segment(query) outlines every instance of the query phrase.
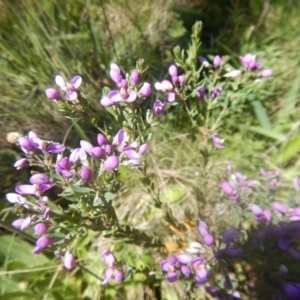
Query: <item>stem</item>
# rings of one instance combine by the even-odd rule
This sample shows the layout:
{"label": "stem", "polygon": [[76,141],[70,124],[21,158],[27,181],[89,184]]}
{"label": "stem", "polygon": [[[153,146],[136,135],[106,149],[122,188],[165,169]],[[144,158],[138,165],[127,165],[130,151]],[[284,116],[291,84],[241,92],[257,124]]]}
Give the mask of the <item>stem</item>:
{"label": "stem", "polygon": [[4,221],[0,220],[0,227],[2,227],[9,231],[13,233],[15,233],[26,240],[30,241],[31,242],[36,243],[36,239],[29,235],[11,226],[6,224]]}

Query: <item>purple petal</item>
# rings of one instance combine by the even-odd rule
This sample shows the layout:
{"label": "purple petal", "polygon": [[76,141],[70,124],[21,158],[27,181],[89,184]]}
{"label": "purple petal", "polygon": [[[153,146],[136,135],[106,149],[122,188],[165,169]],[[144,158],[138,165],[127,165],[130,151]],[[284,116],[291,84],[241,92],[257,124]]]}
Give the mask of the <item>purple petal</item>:
{"label": "purple petal", "polygon": [[18,170],[28,165],[29,163],[28,159],[24,158],[18,160],[14,163],[14,167]]}
{"label": "purple petal", "polygon": [[131,91],[128,98],[127,97],[126,102],[131,103],[135,102],[137,98],[137,92],[135,91]]}
{"label": "purple petal", "polygon": [[78,76],[73,77],[70,82],[74,87],[76,89],[77,89],[81,86],[82,82],[82,77],[77,75]]}
{"label": "purple petal", "polygon": [[105,107],[109,107],[115,105],[115,101],[114,103],[112,100],[105,96],[106,97],[102,97],[100,100],[100,104]]}
{"label": "purple petal", "polygon": [[191,262],[193,258],[192,255],[185,253],[183,253],[176,256],[176,257],[179,262],[185,264],[187,264]]}
{"label": "purple petal", "polygon": [[18,194],[14,193],[10,193],[6,194],[6,199],[11,203],[16,204],[16,203],[20,204],[24,204],[27,200],[26,198]]}
{"label": "purple petal", "polygon": [[36,186],[34,185],[18,185],[17,187],[16,185],[15,191],[20,194],[23,195],[35,195],[37,192],[38,191]]}
{"label": "purple petal", "polygon": [[31,182],[29,183],[36,184],[52,184],[51,179],[48,175],[44,174],[36,174],[31,176],[29,181]]}
{"label": "purple petal", "polygon": [[82,140],[81,139],[80,144],[81,147],[86,153],[90,154],[93,148],[92,144],[89,143],[89,142]]}
{"label": "purple petal", "polygon": [[23,223],[25,220],[24,218],[19,218],[21,219],[18,219],[14,221],[13,221],[11,225],[16,228],[20,229],[21,228]]}
{"label": "purple petal", "polygon": [[61,153],[65,151],[65,146],[60,144],[50,144],[46,147],[46,151],[49,153]]}
{"label": "purple petal", "polygon": [[189,277],[189,276],[191,272],[191,270],[189,266],[187,266],[183,265],[181,268],[182,273],[185,277]]}
{"label": "purple petal", "polygon": [[175,282],[178,278],[178,274],[176,270],[172,272],[168,272],[167,277],[168,282]]}
{"label": "purple petal", "polygon": [[97,136],[97,141],[100,147],[101,146],[108,144],[108,142],[106,138],[103,134],[99,133]]}

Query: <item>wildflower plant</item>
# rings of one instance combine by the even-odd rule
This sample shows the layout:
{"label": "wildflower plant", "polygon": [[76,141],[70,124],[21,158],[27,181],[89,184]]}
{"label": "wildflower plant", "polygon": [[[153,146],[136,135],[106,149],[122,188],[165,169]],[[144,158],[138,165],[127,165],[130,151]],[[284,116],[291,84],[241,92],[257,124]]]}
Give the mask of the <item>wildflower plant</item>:
{"label": "wildflower plant", "polygon": [[[294,201],[292,208],[274,198],[283,183],[280,170],[268,171],[262,168],[258,170],[256,178],[250,179],[230,165],[212,172],[212,156],[223,153],[227,141],[222,139],[222,126],[224,119],[235,113],[241,89],[249,84],[253,84],[272,75],[271,69],[264,69],[252,53],[239,56],[240,69],[233,68],[228,57],[215,56],[211,59],[200,56],[201,21],[194,25],[189,50],[174,49],[175,62],[168,67],[168,78],[160,79],[153,83],[148,81],[143,60],[139,60],[132,71],[123,70],[115,63],[111,64],[109,72],[112,83],[112,88],[104,87],[98,104],[109,113],[113,121],[100,125],[84,94],[84,81],[78,74],[68,82],[60,75],[55,76],[56,88],[49,88],[45,90],[46,97],[57,104],[57,108],[69,117],[82,118],[91,121],[97,131],[89,140],[80,140],[75,149],[58,141],[43,140],[43,134],[31,131],[24,135],[16,135],[14,141],[25,155],[14,164],[16,169],[30,168],[31,175],[28,183],[16,185],[14,192],[6,194],[6,200],[15,206],[18,217],[11,226],[32,233],[35,239],[32,255],[38,255],[44,251],[50,251],[59,259],[67,270],[79,267],[89,269],[77,247],[81,240],[92,232],[103,239],[110,239],[110,249],[103,249],[99,256],[99,267],[101,255],[106,268],[98,289],[104,289],[107,285],[115,284],[117,288],[123,284],[133,282],[138,275],[145,284],[154,283],[164,288],[165,280],[170,284],[182,283],[177,295],[179,299],[196,299],[201,296],[222,299],[241,298],[243,294],[254,294],[262,289],[270,296],[300,299],[300,281],[293,274],[295,270],[294,261],[300,259],[299,239],[300,231],[300,209]],[[194,211],[184,211],[179,218],[171,202],[162,201],[160,188],[155,177],[148,171],[151,164],[147,159],[152,137],[168,114],[175,114],[178,127],[189,121],[189,139],[199,141],[200,185],[201,200],[197,201]],[[127,218],[121,218],[115,201],[123,195],[128,183],[124,174],[133,174],[142,185],[144,194],[152,200],[149,206],[159,215],[160,225],[157,229],[132,223]],[[124,246],[134,250],[134,260],[122,255]],[[256,272],[257,276],[247,276],[246,271]],[[245,273],[238,277],[238,267]],[[210,192],[204,185],[210,181]],[[140,257],[151,257],[151,263]],[[299,188],[299,181],[296,177],[295,184]]]}

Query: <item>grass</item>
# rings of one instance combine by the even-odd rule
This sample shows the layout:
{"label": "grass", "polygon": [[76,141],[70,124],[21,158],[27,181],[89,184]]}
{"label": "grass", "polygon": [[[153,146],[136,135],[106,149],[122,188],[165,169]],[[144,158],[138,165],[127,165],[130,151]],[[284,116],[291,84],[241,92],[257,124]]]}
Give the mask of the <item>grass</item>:
{"label": "grass", "polygon": [[[45,98],[44,89],[52,84],[51,80],[57,72],[69,78],[76,74],[84,75],[84,90],[97,107],[102,86],[109,84],[107,70],[110,62],[117,61],[124,67],[130,68],[138,58],[143,57],[150,65],[150,78],[161,79],[166,71],[162,68],[171,60],[170,50],[179,36],[184,45],[192,14],[188,7],[200,12],[193,15],[195,19],[201,16],[215,14],[215,24],[208,24],[213,28],[220,29],[213,32],[212,37],[205,31],[203,54],[210,50],[228,52],[236,56],[240,53],[254,52],[265,67],[274,69],[274,76],[254,87],[250,97],[242,99],[245,103],[244,108],[224,125],[226,147],[223,158],[216,156],[214,165],[206,165],[208,177],[198,159],[200,141],[191,142],[188,136],[174,130],[167,125],[162,125],[153,140],[148,158],[153,167],[149,172],[161,190],[162,197],[171,203],[173,212],[183,224],[189,211],[197,215],[201,209],[200,202],[212,200],[213,179],[220,177],[227,163],[232,162],[242,171],[254,178],[262,162],[270,168],[277,166],[286,167],[283,176],[287,186],[291,186],[293,177],[297,176],[300,164],[299,153],[299,95],[300,63],[299,59],[300,41],[298,32],[300,7],[297,1],[275,1],[268,7],[266,1],[254,4],[252,17],[238,1],[231,1],[227,7],[210,6],[204,1],[200,4],[188,1],[142,1],[133,5],[131,1],[84,1],[76,0],[71,2],[26,0],[21,1],[0,1],[1,14],[0,57],[0,87],[2,91],[1,103],[0,144],[5,146],[6,132],[17,131],[24,133],[30,129],[46,134],[45,138],[63,140],[63,134],[70,125],[53,107],[50,101]],[[139,282],[122,290],[111,288],[99,290],[100,279],[79,268],[69,274],[47,256],[37,256],[43,261],[33,260],[28,255],[32,246],[16,236],[1,233],[0,266],[2,299],[26,299],[35,297],[39,299],[67,299],[142,299],[146,288]],[[120,218],[150,232],[157,230],[166,231],[166,243],[170,230],[161,220],[157,210],[149,205],[150,199],[143,191],[134,174],[128,174],[123,170],[128,184],[121,192],[115,204]],[[78,249],[80,257],[86,257],[86,261],[97,276],[104,272],[98,268],[101,249],[109,247],[111,240],[95,236],[91,233]],[[230,17],[222,28],[222,19],[217,18],[224,13],[222,9],[229,9]],[[1,221],[9,220],[7,208],[1,203]],[[172,299],[177,293],[166,286],[166,299]],[[81,136],[80,129],[89,134],[90,129],[81,124],[75,135]],[[172,4],[178,4],[174,14],[171,10]],[[101,117],[104,112],[98,107]]]}

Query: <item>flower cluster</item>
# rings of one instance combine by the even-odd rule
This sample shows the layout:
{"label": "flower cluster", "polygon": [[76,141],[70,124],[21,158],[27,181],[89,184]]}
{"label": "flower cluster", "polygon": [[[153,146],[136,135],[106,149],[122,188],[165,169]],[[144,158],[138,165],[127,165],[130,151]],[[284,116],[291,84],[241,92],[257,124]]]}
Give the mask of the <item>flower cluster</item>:
{"label": "flower cluster", "polygon": [[242,64],[246,70],[252,71],[263,70],[259,73],[259,77],[265,78],[268,77],[272,76],[273,72],[271,69],[268,69],[262,70],[262,65],[256,60],[256,56],[255,55],[251,53],[248,53],[243,56],[239,56],[239,58]]}
{"label": "flower cluster", "polygon": [[122,282],[124,279],[124,273],[118,265],[118,264],[115,257],[112,252],[111,252],[108,250],[102,250],[104,251],[102,253],[104,262],[108,267],[109,268],[105,271],[104,280],[102,283],[102,285],[106,285],[109,281],[114,279],[117,282]]}
{"label": "flower cluster", "polygon": [[140,73],[136,70],[132,71],[131,76],[123,76],[120,68],[116,63],[112,63],[110,67],[110,76],[113,81],[118,85],[118,89],[110,91],[107,96],[103,96],[100,101],[100,104],[105,107],[115,106],[120,102],[124,101],[130,103],[138,102],[151,95],[152,91],[151,85],[146,82],[139,84],[140,77]]}
{"label": "flower cluster", "polygon": [[[58,75],[55,78],[55,82],[57,85],[63,92],[65,96],[66,100],[72,103],[76,102],[77,100],[80,96],[80,92],[79,87],[81,86],[82,82],[82,77],[77,75],[70,80],[70,82],[66,82],[63,78],[62,76]],[[62,100],[61,94],[58,90],[51,88],[49,88],[45,90],[46,97],[52,100]]]}

